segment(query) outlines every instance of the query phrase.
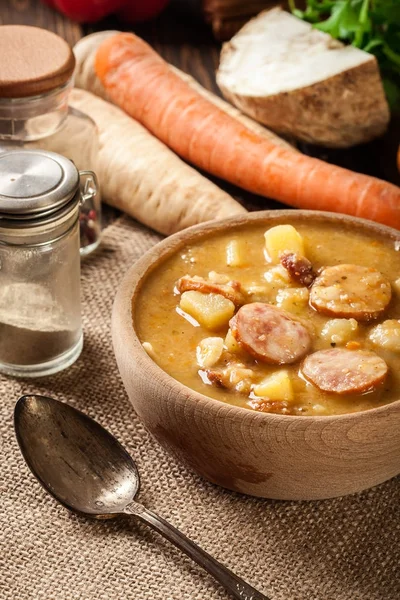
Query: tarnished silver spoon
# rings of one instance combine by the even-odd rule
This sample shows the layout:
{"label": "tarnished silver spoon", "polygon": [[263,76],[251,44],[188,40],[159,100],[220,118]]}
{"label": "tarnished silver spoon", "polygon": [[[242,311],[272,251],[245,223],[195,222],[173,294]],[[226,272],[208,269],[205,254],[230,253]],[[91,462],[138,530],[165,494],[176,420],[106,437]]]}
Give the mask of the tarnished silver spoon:
{"label": "tarnished silver spoon", "polygon": [[166,538],[212,575],[236,600],[268,600],[268,598],[256,590],[216,560],[169,523],[134,500],[139,488],[139,475],[135,463],[120,443],[106,430],[95,421],[69,405],[47,397],[31,395],[20,398],[15,406],[14,422],[17,439],[24,458],[32,472],[47,491],[70,511],[98,519],[103,519],[121,516],[133,516],[147,524]]}

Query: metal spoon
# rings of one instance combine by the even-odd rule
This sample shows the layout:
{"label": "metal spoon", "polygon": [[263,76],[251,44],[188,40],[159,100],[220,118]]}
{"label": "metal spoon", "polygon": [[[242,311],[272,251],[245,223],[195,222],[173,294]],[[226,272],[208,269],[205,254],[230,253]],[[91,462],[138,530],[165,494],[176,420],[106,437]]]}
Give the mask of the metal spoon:
{"label": "metal spoon", "polygon": [[120,443],[105,429],[86,415],[65,403],[47,397],[31,395],[20,398],[15,406],[14,423],[17,439],[22,453],[30,469],[42,485],[50,494],[70,511],[99,519],[105,519],[124,515],[133,516],[147,524],[166,538],[212,575],[236,600],[268,600],[268,598],[256,590],[208,554],[169,523],[134,500],[139,488],[139,475],[135,463]]}

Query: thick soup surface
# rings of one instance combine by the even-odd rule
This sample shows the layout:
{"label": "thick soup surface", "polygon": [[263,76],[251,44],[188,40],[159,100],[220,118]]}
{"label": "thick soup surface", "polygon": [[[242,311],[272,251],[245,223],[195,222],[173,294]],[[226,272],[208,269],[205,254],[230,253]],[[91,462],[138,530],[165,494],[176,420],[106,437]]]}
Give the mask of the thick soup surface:
{"label": "thick soup surface", "polygon": [[135,327],[146,350],[157,364],[174,378],[196,391],[224,402],[254,410],[292,415],[327,415],[356,412],[387,404],[400,398],[400,255],[395,242],[370,236],[341,225],[302,223],[272,227],[251,225],[208,237],[185,248],[164,262],[147,277],[133,307]]}

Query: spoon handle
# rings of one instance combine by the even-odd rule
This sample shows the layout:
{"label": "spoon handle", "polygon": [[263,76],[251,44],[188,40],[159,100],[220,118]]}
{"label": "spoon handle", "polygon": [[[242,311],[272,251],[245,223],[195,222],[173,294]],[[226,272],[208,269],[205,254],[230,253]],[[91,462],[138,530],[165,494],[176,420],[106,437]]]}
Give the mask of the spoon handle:
{"label": "spoon handle", "polygon": [[138,503],[132,502],[124,509],[124,514],[136,516],[141,521],[148,525],[167,539],[181,550],[193,560],[207,571],[237,600],[270,600],[224,566],[215,559],[168,522]]}

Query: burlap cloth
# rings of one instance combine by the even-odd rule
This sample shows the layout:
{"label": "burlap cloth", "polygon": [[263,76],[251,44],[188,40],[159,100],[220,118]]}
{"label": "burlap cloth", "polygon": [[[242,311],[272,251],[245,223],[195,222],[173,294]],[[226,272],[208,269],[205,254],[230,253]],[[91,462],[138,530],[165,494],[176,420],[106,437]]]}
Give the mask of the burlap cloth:
{"label": "burlap cloth", "polygon": [[170,521],[217,558],[275,600],[400,600],[400,478],[395,479],[363,493],[333,500],[313,502],[282,502],[256,499],[229,492],[208,483],[189,471],[164,452],[145,430],[134,413],[121,382],[113,356],[110,334],[110,317],[113,298],[119,281],[127,268],[160,238],[125,218],[106,230],[101,251],[84,263],[82,276],[85,344],[82,356],[73,367],[53,377],[36,381],[1,380],[1,410],[0,599],[5,600],[208,600],[228,597],[210,577],[156,534],[134,522],[96,522],[71,515],[46,494],[30,473],[21,456],[13,432],[12,418],[15,401],[22,393],[37,392],[65,400],[85,411],[113,432],[137,460],[142,482],[140,501]]}

